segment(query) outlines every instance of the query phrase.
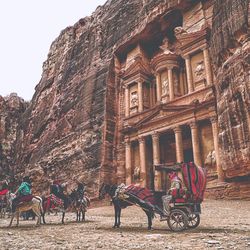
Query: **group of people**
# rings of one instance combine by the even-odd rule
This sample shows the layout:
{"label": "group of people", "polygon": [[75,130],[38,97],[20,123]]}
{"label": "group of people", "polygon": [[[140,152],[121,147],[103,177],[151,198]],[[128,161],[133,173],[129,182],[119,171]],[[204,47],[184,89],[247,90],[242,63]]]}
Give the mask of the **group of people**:
{"label": "group of people", "polygon": [[[181,179],[176,172],[172,172],[168,174],[168,176],[171,182],[171,186],[166,195],[162,196],[163,212],[161,215],[162,220],[164,220],[167,215],[168,217],[170,210],[170,203],[172,199],[178,196],[180,196],[180,190],[182,190],[182,181]],[[14,212],[18,204],[23,201],[27,201],[31,196],[32,198],[32,190],[31,192],[32,183],[31,179],[27,176],[26,175],[23,179],[21,184],[15,192],[16,198],[13,199],[12,204],[12,211]],[[55,180],[50,187],[50,194],[52,194],[63,201],[64,206],[67,207],[67,204],[71,201],[68,201],[68,196],[64,195],[64,190],[66,185],[63,183],[61,183],[57,180]],[[85,185],[82,183],[78,183],[77,190],[76,190],[78,194],[79,194],[82,198],[86,190]],[[47,209],[49,210],[52,204],[51,205],[50,199],[47,205]]]}
{"label": "group of people", "polygon": [[[16,195],[12,202],[12,212],[14,212],[17,206],[20,202],[28,201],[32,196],[32,181],[29,176],[25,176],[22,181],[21,185],[18,188],[14,194]],[[54,180],[50,187],[50,194],[52,194],[63,201],[64,207],[67,207],[68,203],[70,202],[67,195],[65,195],[64,190],[66,186],[66,184],[62,183],[61,184],[59,180]],[[80,197],[83,197],[86,190],[85,184],[81,183],[78,183],[77,190],[76,190]],[[48,200],[47,209],[49,209],[52,205],[50,201],[51,200]]]}

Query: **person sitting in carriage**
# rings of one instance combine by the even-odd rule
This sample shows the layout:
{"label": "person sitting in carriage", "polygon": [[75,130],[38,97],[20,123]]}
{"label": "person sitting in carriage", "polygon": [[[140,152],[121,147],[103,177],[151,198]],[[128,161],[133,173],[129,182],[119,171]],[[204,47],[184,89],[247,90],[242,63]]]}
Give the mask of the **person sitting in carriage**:
{"label": "person sitting in carriage", "polygon": [[178,176],[177,172],[173,172],[175,171],[171,172],[170,172],[168,176],[170,180],[171,184],[170,183],[170,188],[167,193],[167,195],[162,196],[163,208],[164,214],[165,216],[169,216],[170,210],[170,203],[173,199],[174,198],[182,197],[184,195],[184,191],[182,187],[183,186],[182,181]]}
{"label": "person sitting in carriage", "polygon": [[27,176],[25,176],[22,181],[21,185],[19,187],[15,192],[16,198],[13,199],[12,204],[12,211],[14,212],[18,204],[23,201],[28,201],[31,196],[32,196],[31,187],[31,179]]}

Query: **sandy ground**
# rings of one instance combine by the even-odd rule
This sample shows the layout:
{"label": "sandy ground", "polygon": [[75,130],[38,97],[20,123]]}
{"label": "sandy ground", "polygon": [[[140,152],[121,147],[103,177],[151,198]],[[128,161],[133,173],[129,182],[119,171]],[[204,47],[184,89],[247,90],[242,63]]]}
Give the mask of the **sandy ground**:
{"label": "sandy ground", "polygon": [[75,223],[75,215],[70,213],[66,214],[66,225],[60,224],[61,214],[56,216],[52,215],[47,216],[48,225],[43,225],[39,227],[35,227],[35,221],[20,221],[20,227],[7,228],[10,219],[0,219],[0,249],[69,249],[103,249],[108,250],[119,249],[141,249],[145,250],[170,249],[238,249],[250,249],[250,201],[217,201],[207,200],[202,205],[201,223],[198,228],[178,233],[171,232],[168,228],[166,221],[159,222],[159,218],[155,218],[153,222],[153,230],[147,231],[147,220],[143,211],[137,207],[131,207],[127,208],[122,211],[122,224],[120,229],[112,229],[114,213],[113,207],[109,206],[89,209],[86,215],[86,222]]}

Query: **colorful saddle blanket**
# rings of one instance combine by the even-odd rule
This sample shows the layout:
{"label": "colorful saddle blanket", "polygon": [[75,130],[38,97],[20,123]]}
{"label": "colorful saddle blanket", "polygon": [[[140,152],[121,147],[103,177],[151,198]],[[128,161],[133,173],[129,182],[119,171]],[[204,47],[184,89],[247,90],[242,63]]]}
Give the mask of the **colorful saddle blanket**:
{"label": "colorful saddle blanket", "polygon": [[149,189],[138,186],[136,186],[132,184],[133,185],[126,186],[125,189],[125,193],[130,194],[146,202],[146,203],[150,203],[152,205],[157,205],[157,203],[154,196],[154,193]]}
{"label": "colorful saddle blanket", "polygon": [[64,201],[53,194],[52,193],[49,197],[50,200],[52,205],[54,205],[56,207],[64,207]]}
{"label": "colorful saddle blanket", "polygon": [[19,204],[25,202],[30,202],[33,198],[35,196],[31,195],[26,195],[21,197],[20,196],[19,203]]}
{"label": "colorful saddle blanket", "polygon": [[0,190],[0,196],[6,195],[9,191],[8,189],[2,189],[4,190]]}

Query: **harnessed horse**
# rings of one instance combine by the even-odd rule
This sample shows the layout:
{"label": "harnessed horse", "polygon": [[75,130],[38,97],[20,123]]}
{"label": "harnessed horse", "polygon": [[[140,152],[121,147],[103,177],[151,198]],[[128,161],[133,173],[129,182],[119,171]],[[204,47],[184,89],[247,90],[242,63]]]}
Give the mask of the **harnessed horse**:
{"label": "harnessed horse", "polygon": [[123,209],[129,206],[136,205],[137,205],[142,208],[142,210],[146,213],[148,220],[148,229],[151,230],[152,226],[152,220],[154,216],[154,208],[145,202],[132,195],[127,194],[127,195],[126,199],[121,199],[117,197],[116,196],[117,185],[114,185],[104,184],[104,182],[99,190],[99,199],[104,199],[106,194],[107,194],[111,197],[115,212],[115,222],[113,228],[119,228],[121,223],[120,219],[121,215],[121,209]]}
{"label": "harnessed horse", "polygon": [[[43,213],[42,202],[42,198],[38,196],[33,196],[30,201],[26,202],[19,203],[16,208],[14,212],[12,212],[11,219],[9,226],[10,228],[11,226],[14,218],[16,215],[17,221],[17,227],[19,224],[19,217],[21,212],[25,212],[31,210],[37,215],[38,219],[36,224],[39,225],[41,224],[41,214]],[[10,204],[12,204],[12,200],[17,196],[15,194],[11,193],[10,196]]]}

